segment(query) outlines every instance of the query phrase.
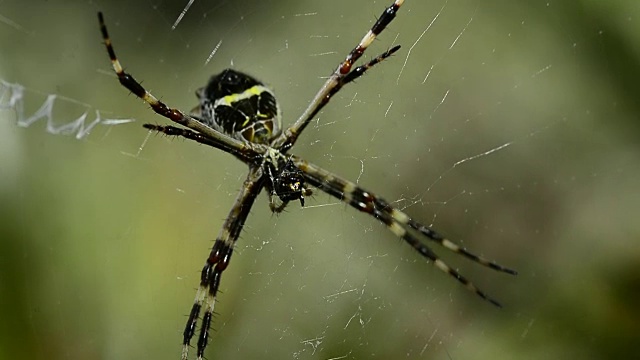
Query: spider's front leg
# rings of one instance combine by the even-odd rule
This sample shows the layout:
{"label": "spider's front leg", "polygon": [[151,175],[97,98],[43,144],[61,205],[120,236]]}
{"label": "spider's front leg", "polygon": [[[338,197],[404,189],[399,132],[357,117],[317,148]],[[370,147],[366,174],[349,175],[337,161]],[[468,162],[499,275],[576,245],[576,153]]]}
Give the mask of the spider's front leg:
{"label": "spider's front leg", "polygon": [[393,20],[396,16],[398,11],[403,4],[405,0],[396,0],[384,10],[372,27],[339,65],[334,72],[326,81],[309,105],[292,126],[285,130],[271,145],[285,152],[294,145],[300,135],[318,113],[343,86],[355,80],[361,76],[371,68],[388,58],[401,48],[399,45],[394,46],[376,57],[367,63],[354,69],[353,66],[360,58],[377,37]]}
{"label": "spider's front leg", "polygon": [[188,359],[188,352],[191,340],[195,334],[198,320],[200,316],[201,308],[205,308],[197,344],[197,359],[202,360],[209,338],[209,333],[222,272],[226,269],[230,261],[234,246],[239,236],[245,221],[256,198],[264,184],[264,178],[259,168],[251,168],[250,172],[218,236],[202,271],[200,284],[184,332],[182,356],[182,360]]}
{"label": "spider's front leg", "polygon": [[[186,127],[200,134],[200,138],[207,138],[206,143],[188,136],[186,137],[236,155],[251,152],[246,143],[225,135],[202,122],[198,119],[191,116],[176,108],[171,107],[161,101],[144,88],[132,75],[126,72],[117,57],[111,40],[108,33],[103,14],[99,11],[98,15],[100,27],[104,43],[111,61],[113,69],[119,80],[120,84],[126,88],[149,105],[154,112],[176,123]],[[155,127],[151,124],[144,127],[154,130],[162,131],[162,127]],[[170,126],[169,130],[176,129]]]}

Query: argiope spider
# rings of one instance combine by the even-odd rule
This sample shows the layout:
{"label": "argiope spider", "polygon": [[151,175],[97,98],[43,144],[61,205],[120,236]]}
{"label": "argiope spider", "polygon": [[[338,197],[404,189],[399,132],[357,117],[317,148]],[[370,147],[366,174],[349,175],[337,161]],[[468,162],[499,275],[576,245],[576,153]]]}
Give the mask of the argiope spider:
{"label": "argiope spider", "polygon": [[393,55],[401,46],[394,46],[363,65],[352,68],[369,46],[395,17],[404,0],[395,0],[383,13],[359,43],[339,65],[295,123],[282,132],[280,111],[273,92],[251,76],[228,68],[210,78],[208,84],[196,92],[201,105],[190,114],[166,105],[146,90],[129,74],[125,72],[116,56],[101,13],[98,14],[103,39],[114,69],[121,84],[147,103],[155,112],[188,129],[171,126],[144,124],[144,128],[170,135],[180,136],[230,153],[249,166],[249,173],[202,269],[200,284],[183,335],[182,359],[187,359],[188,351],[203,305],[204,309],[197,346],[197,358],[202,359],[209,337],[209,332],[222,273],[227,268],[236,242],[255,199],[264,187],[267,192],[272,212],[281,212],[290,201],[299,201],[304,207],[304,198],[312,193],[308,186],[313,186],[363,212],[370,214],[388,227],[391,232],[405,241],[423,256],[432,261],[436,267],[452,276],[468,289],[496,306],[501,305],[475,286],[466,278],[443,262],[418,236],[423,236],[427,239],[484,266],[506,273],[516,275],[515,271],[478,256],[450,241],[434,230],[416,221],[381,198],[353,183],[296,156],[288,153],[306,126],[342,87],[358,78],[371,68]]}

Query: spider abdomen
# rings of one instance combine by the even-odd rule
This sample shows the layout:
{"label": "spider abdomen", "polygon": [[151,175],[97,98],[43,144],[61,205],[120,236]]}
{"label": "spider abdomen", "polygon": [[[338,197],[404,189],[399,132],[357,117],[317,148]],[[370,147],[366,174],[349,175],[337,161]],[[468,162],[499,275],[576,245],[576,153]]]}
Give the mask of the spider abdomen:
{"label": "spider abdomen", "polygon": [[230,69],[226,69],[220,73],[211,77],[207,85],[196,92],[200,100],[200,119],[207,125],[238,139],[256,143],[268,144],[272,139],[281,133],[281,121],[280,110],[273,92],[263,84],[254,78],[241,72]]}

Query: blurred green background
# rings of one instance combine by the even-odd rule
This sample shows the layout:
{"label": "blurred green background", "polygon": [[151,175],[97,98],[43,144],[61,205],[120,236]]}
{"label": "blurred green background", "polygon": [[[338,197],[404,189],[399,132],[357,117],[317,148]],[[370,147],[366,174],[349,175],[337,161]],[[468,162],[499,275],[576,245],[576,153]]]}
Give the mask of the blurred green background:
{"label": "blurred green background", "polygon": [[[433,267],[374,220],[318,192],[304,209],[293,203],[282,216],[270,215],[265,195],[258,198],[223,280],[212,339],[206,356],[210,359],[568,359],[640,358],[636,345],[640,339],[640,224],[638,218],[640,172],[639,129],[640,9],[636,1],[407,1],[394,22],[366,55],[372,56],[397,43],[404,46],[400,53],[342,92],[307,130],[293,152],[357,182],[472,250],[520,271],[516,278],[494,272],[435,248],[449,263],[506,306],[499,310],[480,300]],[[194,92],[212,74],[230,66],[259,77],[278,93],[286,125],[294,120],[336,65],[391,1],[196,1],[174,31],[171,26],[187,2],[23,1],[0,2],[0,79],[22,85],[25,114],[36,112],[49,94],[58,94],[52,114],[56,126],[71,122],[87,111],[91,121],[97,109],[104,118],[135,118],[133,123],[115,126],[97,125],[86,138],[51,133],[44,120],[20,128],[15,110],[0,110],[0,359],[178,359],[183,328],[204,261],[246,173],[246,167],[226,154],[186,141],[147,134],[141,123],[167,123],[117,84],[99,35],[96,12],[104,11],[116,51],[126,69],[169,104],[187,110],[196,105]]]}

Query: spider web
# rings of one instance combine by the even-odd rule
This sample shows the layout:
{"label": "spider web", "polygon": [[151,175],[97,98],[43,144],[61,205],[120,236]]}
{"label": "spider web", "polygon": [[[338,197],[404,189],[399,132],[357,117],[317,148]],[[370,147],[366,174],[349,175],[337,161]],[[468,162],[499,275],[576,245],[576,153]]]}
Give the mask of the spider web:
{"label": "spider web", "polygon": [[[431,225],[465,247],[520,271],[516,278],[493,272],[433,247],[451,265],[505,305],[500,311],[480,300],[424,260],[377,222],[318,191],[303,209],[293,203],[282,216],[271,216],[264,195],[257,200],[223,280],[208,358],[378,359],[561,358],[619,358],[630,353],[639,332],[636,306],[640,252],[637,221],[639,169],[637,127],[638,9],[632,1],[595,2],[529,1],[407,0],[395,21],[366,54],[371,57],[397,43],[403,46],[398,54],[343,90],[307,129],[293,152],[378,194],[419,221]],[[178,358],[183,326],[195,292],[201,266],[246,173],[246,167],[227,154],[185,141],[147,134],[140,123],[165,123],[116,83],[100,40],[95,12],[104,11],[117,54],[128,71],[169,104],[187,110],[196,104],[194,92],[210,75],[231,66],[260,78],[277,92],[286,125],[295,120],[326,77],[391,1],[303,1],[217,1],[143,2],[118,6],[109,2],[4,2],[0,7],[0,210],[2,214],[0,261],[1,326],[0,358]]]}

